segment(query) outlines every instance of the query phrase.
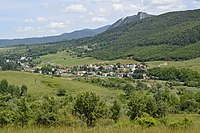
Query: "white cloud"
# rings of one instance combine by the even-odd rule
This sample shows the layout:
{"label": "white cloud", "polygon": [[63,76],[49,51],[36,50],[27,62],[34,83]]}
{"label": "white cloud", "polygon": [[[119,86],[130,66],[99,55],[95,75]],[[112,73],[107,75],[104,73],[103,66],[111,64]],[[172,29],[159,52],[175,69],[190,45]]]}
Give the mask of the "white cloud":
{"label": "white cloud", "polygon": [[124,12],[124,6],[121,4],[113,4],[113,7],[114,11],[120,12]]}
{"label": "white cloud", "polygon": [[49,24],[48,27],[48,28],[52,29],[56,29],[65,28],[66,26],[65,22],[53,22]]}
{"label": "white cloud", "polygon": [[159,5],[171,4],[176,3],[181,1],[179,0],[148,0],[150,1],[154,4],[161,4]]}
{"label": "white cloud", "polygon": [[16,30],[16,32],[21,33],[33,31],[35,29],[32,27],[18,27]]}
{"label": "white cloud", "polygon": [[92,2],[107,2],[118,3],[122,1],[120,0],[92,0]]}
{"label": "white cloud", "polygon": [[91,20],[91,22],[96,23],[102,23],[107,22],[107,19],[104,17],[93,17]]}
{"label": "white cloud", "polygon": [[135,4],[137,3],[132,4],[134,5],[136,4],[137,10],[143,11],[153,14],[160,14],[168,12],[175,11],[186,10],[187,8],[186,0],[143,0],[142,2],[138,4],[139,3]]}
{"label": "white cloud", "polygon": [[106,9],[102,8],[101,7],[98,11],[99,13],[106,14],[107,13]]}
{"label": "white cloud", "polygon": [[[57,33],[57,30],[54,29],[48,29],[48,28],[39,27],[37,28],[37,33],[43,33],[43,34],[47,34],[48,35],[48,34],[52,34],[52,33],[54,34]],[[47,34],[47,33],[49,33]]]}
{"label": "white cloud", "polygon": [[49,20],[47,18],[41,17],[37,17],[36,20],[36,22],[40,23],[47,22]]}
{"label": "white cloud", "polygon": [[200,0],[195,0],[194,2],[193,0],[193,5],[198,8],[200,8]]}
{"label": "white cloud", "polygon": [[70,5],[65,7],[64,12],[85,12],[86,10],[87,9],[83,6],[85,5],[79,4],[72,4]]}
{"label": "white cloud", "polygon": [[33,23],[35,21],[32,19],[25,19],[24,22],[27,23]]}
{"label": "white cloud", "polygon": [[34,22],[43,23],[48,21],[48,19],[43,17],[38,17],[34,19],[25,19],[24,22],[27,23],[33,23]]}
{"label": "white cloud", "polygon": [[109,13],[106,9],[102,8],[100,8],[100,9],[93,12],[90,12],[87,14],[93,17],[104,17],[109,15]]}

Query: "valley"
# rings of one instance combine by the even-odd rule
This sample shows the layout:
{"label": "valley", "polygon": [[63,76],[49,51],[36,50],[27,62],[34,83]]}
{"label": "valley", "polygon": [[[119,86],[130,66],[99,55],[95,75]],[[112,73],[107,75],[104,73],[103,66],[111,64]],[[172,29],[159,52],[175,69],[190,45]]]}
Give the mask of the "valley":
{"label": "valley", "polygon": [[6,133],[15,132],[92,132],[156,132],[164,133],[171,132],[198,132],[200,128],[200,9],[165,13],[160,15],[151,15],[144,12],[140,12],[136,15],[126,17],[118,20],[112,24],[101,27],[93,30],[87,29],[50,37],[7,40],[0,40],[0,73],[0,130]]}

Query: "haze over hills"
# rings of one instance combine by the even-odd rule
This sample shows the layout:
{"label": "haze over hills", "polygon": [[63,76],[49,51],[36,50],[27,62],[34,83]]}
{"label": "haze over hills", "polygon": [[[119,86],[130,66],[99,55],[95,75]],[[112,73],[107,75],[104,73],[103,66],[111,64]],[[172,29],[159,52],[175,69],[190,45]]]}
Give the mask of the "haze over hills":
{"label": "haze over hills", "polygon": [[57,42],[67,40],[77,39],[87,37],[96,35],[103,32],[109,28],[110,26],[111,25],[107,25],[96,29],[86,29],[75,31],[70,33],[66,33],[56,36],[41,37],[33,38],[17,39],[6,39],[0,40],[0,44],[1,48],[3,46],[7,46],[23,44],[27,45],[30,44],[37,44],[53,42]]}

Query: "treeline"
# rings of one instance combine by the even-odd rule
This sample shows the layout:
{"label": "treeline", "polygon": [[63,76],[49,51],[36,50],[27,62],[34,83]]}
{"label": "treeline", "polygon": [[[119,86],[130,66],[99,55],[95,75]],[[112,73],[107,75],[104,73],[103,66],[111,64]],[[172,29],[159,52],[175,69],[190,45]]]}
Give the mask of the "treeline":
{"label": "treeline", "polygon": [[[157,84],[155,92],[150,92],[143,90],[135,90],[130,93],[130,95],[120,95],[117,99],[117,97],[108,102],[107,100],[94,93],[86,92],[80,93],[79,95],[73,96],[69,94],[63,89],[59,89],[54,95],[44,96],[39,98],[35,98],[28,94],[27,93],[28,88],[24,85],[20,87],[8,84],[7,80],[2,80],[0,86],[0,126],[2,127],[11,125],[20,126],[28,126],[32,125],[37,126],[68,126],[83,125],[83,121],[88,127],[93,127],[99,123],[97,122],[101,119],[111,122],[116,123],[120,120],[120,117],[128,116],[133,123],[136,124],[149,127],[159,125],[166,124],[166,120],[164,123],[161,118],[167,117],[168,113],[173,113],[192,112],[194,113],[199,111],[200,107],[200,92],[195,93],[188,90],[180,89],[177,93],[171,92],[169,87],[162,88]],[[191,123],[190,119],[185,122],[177,123],[185,126]],[[168,122],[168,126],[172,125]]]}
{"label": "treeline", "polygon": [[150,69],[148,71],[149,76],[153,79],[156,79],[168,81],[177,81],[184,82],[185,84],[185,85],[193,87],[199,87],[200,85],[200,74],[198,72],[190,70],[191,69],[185,69],[183,68],[179,69],[172,67],[167,68],[165,67],[160,67],[156,68]]}

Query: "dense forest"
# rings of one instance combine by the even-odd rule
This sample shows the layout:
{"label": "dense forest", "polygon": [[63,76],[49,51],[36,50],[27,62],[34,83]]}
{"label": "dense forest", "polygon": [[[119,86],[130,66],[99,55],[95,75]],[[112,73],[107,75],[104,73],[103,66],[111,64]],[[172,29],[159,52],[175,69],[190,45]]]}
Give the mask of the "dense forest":
{"label": "dense forest", "polygon": [[[200,36],[200,10],[195,10],[191,11],[185,11],[168,13],[161,15],[143,19],[138,21],[117,27],[95,36],[72,41],[73,46],[78,45],[87,45],[92,49],[86,50],[83,49],[82,53],[86,53],[87,56],[91,56],[99,59],[110,60],[121,58],[125,58],[130,57],[136,59],[140,61],[155,60],[160,60],[162,59],[167,60],[171,59],[175,60],[190,59],[194,58],[199,57],[200,53],[198,52],[199,46]],[[160,53],[156,56],[152,51]],[[186,55],[187,52],[190,55]],[[181,53],[183,54],[176,54]]]}

